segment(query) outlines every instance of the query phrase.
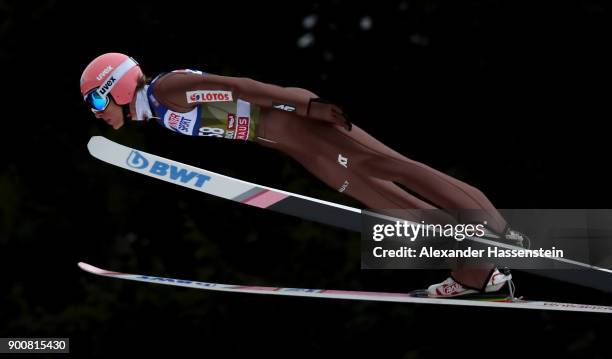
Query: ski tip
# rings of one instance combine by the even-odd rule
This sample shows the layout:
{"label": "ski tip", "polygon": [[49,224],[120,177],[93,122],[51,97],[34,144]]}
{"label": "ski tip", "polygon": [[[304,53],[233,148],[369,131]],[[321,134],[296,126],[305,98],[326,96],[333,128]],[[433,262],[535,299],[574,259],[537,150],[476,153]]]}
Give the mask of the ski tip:
{"label": "ski tip", "polygon": [[124,273],[109,271],[99,268],[84,262],[78,262],[78,266],[83,270],[90,273],[103,276],[117,276],[124,275]]}
{"label": "ski tip", "polygon": [[105,140],[106,140],[106,138],[102,136],[92,136],[89,140],[87,146],[89,152],[92,153],[93,153],[95,145],[100,143]]}
{"label": "ski tip", "polygon": [[95,274],[103,274],[105,271],[101,269],[91,265],[84,262],[79,262],[78,265],[82,270]]}

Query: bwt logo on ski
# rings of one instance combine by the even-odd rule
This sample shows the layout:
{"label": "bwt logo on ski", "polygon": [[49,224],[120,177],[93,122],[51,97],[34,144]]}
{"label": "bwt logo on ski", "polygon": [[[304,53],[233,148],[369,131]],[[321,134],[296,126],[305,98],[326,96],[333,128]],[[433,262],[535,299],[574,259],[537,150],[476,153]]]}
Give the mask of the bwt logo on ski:
{"label": "bwt logo on ski", "polygon": [[135,169],[147,171],[155,176],[168,178],[174,181],[178,181],[185,184],[192,182],[197,187],[201,188],[205,182],[211,179],[211,177],[206,175],[170,164],[157,160],[149,167],[149,160],[137,151],[133,150],[129,155],[126,161],[128,166]]}

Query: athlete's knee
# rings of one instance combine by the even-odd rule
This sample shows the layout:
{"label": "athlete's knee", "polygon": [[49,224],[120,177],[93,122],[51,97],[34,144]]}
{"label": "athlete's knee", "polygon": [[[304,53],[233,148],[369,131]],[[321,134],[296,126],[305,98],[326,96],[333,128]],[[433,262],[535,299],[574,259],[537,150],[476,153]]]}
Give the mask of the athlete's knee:
{"label": "athlete's knee", "polygon": [[488,201],[488,199],[486,195],[478,188],[474,186],[467,184],[466,183],[466,187],[469,192],[476,198],[480,200],[484,200]]}

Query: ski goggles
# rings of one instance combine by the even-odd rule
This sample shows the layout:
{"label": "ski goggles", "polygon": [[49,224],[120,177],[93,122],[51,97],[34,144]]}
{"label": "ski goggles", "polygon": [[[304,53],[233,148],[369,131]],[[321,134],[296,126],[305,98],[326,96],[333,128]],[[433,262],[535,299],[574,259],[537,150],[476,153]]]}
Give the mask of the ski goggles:
{"label": "ski goggles", "polygon": [[138,65],[136,61],[130,57],[121,63],[106,79],[105,83],[87,93],[84,97],[86,103],[94,113],[105,111],[110,102],[109,96],[111,91],[114,87],[129,70]]}
{"label": "ski goggles", "polygon": [[85,95],[85,101],[87,105],[88,105],[93,112],[101,112],[105,110],[108,106],[110,100],[108,96],[103,96],[98,93],[97,90],[94,90]]}

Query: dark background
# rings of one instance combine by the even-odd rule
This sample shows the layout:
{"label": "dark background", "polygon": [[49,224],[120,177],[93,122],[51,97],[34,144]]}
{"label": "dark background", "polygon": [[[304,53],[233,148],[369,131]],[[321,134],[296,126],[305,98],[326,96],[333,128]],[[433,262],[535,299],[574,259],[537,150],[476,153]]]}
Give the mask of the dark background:
{"label": "dark background", "polygon": [[[91,135],[104,135],[123,144],[248,181],[352,205],[357,204],[330,189],[284,155],[252,144],[176,135],[154,124],[125,126],[121,131],[113,131],[83,107],[78,87],[80,73],[91,59],[107,51],[125,52],[137,59],[148,75],[180,68],[193,68],[224,75],[244,76],[279,85],[305,87],[344,106],[354,122],[394,149],[481,188],[498,208],[610,208],[609,142],[610,66],[609,7],[600,1],[528,2],[502,1],[407,1],[356,3],[350,1],[261,3],[223,1],[150,3],[64,2],[17,3],[0,1],[0,50],[2,122],[0,149],[0,337],[71,337],[72,352],[87,357],[111,357],[124,353],[147,355],[174,351],[193,356],[241,354],[276,356],[303,356],[318,353],[405,358],[447,357],[453,355],[512,357],[544,353],[552,357],[609,358],[610,317],[606,315],[323,300],[217,293],[110,280],[83,273],[75,265],[80,260],[114,270],[228,283],[356,290],[409,291],[443,280],[448,273],[437,271],[360,271],[359,235],[226,201],[109,166],[89,156],[85,146]],[[515,271],[519,293],[532,298],[610,305],[612,295]],[[307,29],[302,22],[309,14],[318,16],[315,26]],[[310,33],[315,42],[300,48],[298,39]],[[362,27],[365,16],[372,22],[369,30]]]}

